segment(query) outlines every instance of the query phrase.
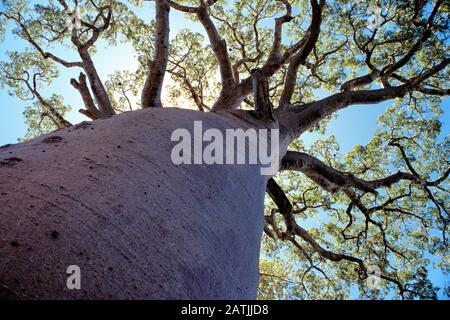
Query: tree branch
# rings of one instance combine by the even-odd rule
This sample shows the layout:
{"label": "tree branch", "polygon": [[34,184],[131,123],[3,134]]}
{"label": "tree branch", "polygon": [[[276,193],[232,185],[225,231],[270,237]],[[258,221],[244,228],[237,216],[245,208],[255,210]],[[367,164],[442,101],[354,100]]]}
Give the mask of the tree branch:
{"label": "tree branch", "polygon": [[170,7],[167,0],[156,0],[156,34],[154,46],[156,47],[153,61],[150,61],[149,68],[142,93],[141,102],[143,108],[154,107],[162,107],[161,98],[161,94],[165,73],[167,68],[169,47],[169,31],[170,33],[169,16]]}
{"label": "tree branch", "polygon": [[[304,254],[304,250],[298,243],[295,237],[297,236],[307,243],[317,254],[326,259],[335,262],[346,261],[356,263],[359,267],[359,275],[361,279],[365,279],[369,276],[367,267],[365,263],[362,259],[346,254],[335,253],[322,247],[307,230],[303,228],[296,222],[295,217],[292,212],[292,205],[280,187],[273,178],[268,180],[267,191],[269,195],[275,203],[284,219],[284,222],[286,226],[286,231],[284,232],[276,225],[275,214],[274,210],[270,216],[266,216],[266,223],[269,224],[274,232],[272,232],[268,227],[264,228],[274,237],[276,236],[282,240],[287,240],[289,241]],[[422,295],[418,292],[409,289],[398,280],[387,274],[383,273],[378,276],[385,280],[393,283],[397,286],[400,293],[403,297],[404,292],[409,292],[421,295],[426,298],[430,298]],[[384,244],[390,246],[385,240]],[[309,258],[310,262],[311,264],[311,258]]]}
{"label": "tree branch", "polygon": [[254,114],[256,118],[266,120],[273,120],[272,111],[272,105],[270,101],[269,96],[268,80],[263,74],[260,69],[253,69],[252,72],[253,85],[254,101]]}
{"label": "tree branch", "polygon": [[288,170],[301,172],[320,186],[325,190],[333,193],[339,191],[345,191],[349,188],[355,188],[362,191],[377,194],[376,189],[390,186],[402,180],[408,181],[421,186],[437,186],[448,178],[450,172],[450,168],[446,170],[443,176],[433,181],[429,181],[422,179],[412,167],[405,153],[403,157],[407,160],[408,168],[414,173],[401,172],[401,171],[383,178],[374,180],[365,180],[357,177],[350,173],[342,172],[327,165],[320,160],[308,154],[301,152],[288,151],[282,160],[280,170]]}
{"label": "tree branch", "polygon": [[302,105],[294,106],[289,106],[285,112],[278,112],[279,118],[283,125],[290,129],[293,135],[296,136],[301,133],[310,128],[319,121],[339,110],[354,104],[373,104],[396,98],[402,97],[409,92],[420,90],[421,82],[427,79],[445,69],[450,62],[450,58],[446,58],[433,67],[427,70],[421,74],[411,79],[407,83],[394,87],[389,87],[381,89],[350,91],[340,92],[320,100]]}
{"label": "tree branch", "polygon": [[178,4],[172,1],[169,1],[169,5],[175,9],[187,13],[195,13],[200,22],[203,26],[207,34],[213,51],[216,57],[219,67],[221,78],[222,91],[225,92],[230,90],[234,85],[234,79],[232,67],[225,40],[221,38],[214,23],[211,19],[208,12],[209,7],[218,1],[214,0],[207,1],[201,0],[200,6],[196,7],[189,7]]}
{"label": "tree branch", "polygon": [[85,106],[86,110],[80,109],[79,112],[87,116],[93,120],[100,118],[104,118],[110,115],[103,115],[101,111],[97,109],[91,95],[86,82],[86,77],[84,73],[80,73],[79,77],[79,81],[72,78],[70,82],[73,87],[78,90],[81,96]]}
{"label": "tree branch", "polygon": [[321,0],[320,4],[315,0],[311,0],[312,13],[312,17],[311,24],[308,30],[308,34],[306,40],[304,44],[301,48],[291,59],[286,76],[284,89],[281,96],[279,106],[281,110],[285,109],[291,102],[291,100],[296,82],[297,77],[298,69],[300,65],[305,63],[308,56],[314,48],[319,36],[320,31],[320,27],[322,19],[322,11],[325,1]]}

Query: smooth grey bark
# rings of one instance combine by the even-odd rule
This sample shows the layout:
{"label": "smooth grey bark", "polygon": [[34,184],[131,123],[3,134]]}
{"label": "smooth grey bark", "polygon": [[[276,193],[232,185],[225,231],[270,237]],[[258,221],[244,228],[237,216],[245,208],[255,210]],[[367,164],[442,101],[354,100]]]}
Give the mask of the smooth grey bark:
{"label": "smooth grey bark", "polygon": [[[260,243],[263,230],[263,203],[267,177],[260,176],[259,165],[173,165],[170,158],[171,150],[175,143],[170,141],[171,132],[179,127],[193,131],[193,120],[202,120],[204,129],[213,127],[222,130],[249,126],[248,120],[242,121],[236,115],[247,113],[236,110],[228,115],[220,113],[207,113],[171,108],[150,108],[78,125],[48,134],[21,144],[0,147],[0,290],[11,298],[40,299],[252,299],[256,297],[259,273],[258,266]],[[66,268],[70,265],[79,265],[81,269],[81,290],[66,289]]]}

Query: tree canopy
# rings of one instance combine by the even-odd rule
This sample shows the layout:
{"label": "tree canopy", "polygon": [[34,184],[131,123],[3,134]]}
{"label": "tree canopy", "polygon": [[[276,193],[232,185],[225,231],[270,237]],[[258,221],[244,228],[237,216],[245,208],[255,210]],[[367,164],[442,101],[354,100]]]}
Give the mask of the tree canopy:
{"label": "tree canopy", "polygon": [[[31,102],[24,113],[29,129],[25,139],[72,125],[64,118],[72,107],[64,104],[64,92],[46,96],[40,93],[66,69],[75,69],[79,75],[71,80],[67,90],[78,90],[84,104],[80,113],[93,120],[140,108],[161,107],[164,103],[181,97],[203,113],[240,108],[254,110],[265,116],[267,104],[293,138],[278,175],[269,180],[265,213],[266,224],[261,259],[260,298],[299,298],[303,299],[365,297],[419,299],[435,298],[438,290],[430,280],[428,273],[432,256],[436,256],[433,267],[447,275],[449,271],[448,243],[450,191],[450,136],[442,138],[441,125],[442,106],[449,92],[449,1],[432,1],[292,0],[182,1],[160,0],[153,2],[154,15],[145,1],[85,0],[53,0],[43,1],[1,0],[0,5],[0,37],[11,31],[24,49],[9,51],[0,63],[0,86],[19,98]],[[337,139],[332,135],[307,147],[297,137],[307,131],[325,132],[326,125],[338,110],[354,105],[354,108],[380,108],[377,104],[384,101],[391,103],[378,120],[378,129],[366,145],[356,145],[348,154],[341,154]],[[96,47],[101,43],[109,46],[132,45],[139,63],[138,70],[119,70],[106,79],[101,79],[95,64]],[[204,31],[199,33],[187,28],[170,35],[170,15],[173,11],[181,12],[195,24],[201,25]],[[253,93],[260,74],[266,83],[268,96],[261,100]],[[164,74],[168,80],[167,95],[161,99]]]}

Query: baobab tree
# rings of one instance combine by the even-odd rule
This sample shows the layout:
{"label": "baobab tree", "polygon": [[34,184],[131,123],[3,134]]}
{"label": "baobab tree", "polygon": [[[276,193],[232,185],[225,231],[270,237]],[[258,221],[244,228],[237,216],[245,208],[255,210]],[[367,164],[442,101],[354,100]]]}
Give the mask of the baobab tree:
{"label": "baobab tree", "polygon": [[[26,114],[30,130],[24,143],[0,147],[0,296],[15,299],[63,298],[76,299],[103,298],[202,299],[257,298],[272,298],[289,297],[304,298],[348,298],[356,289],[361,297],[435,298],[437,290],[427,276],[430,254],[439,257],[435,268],[448,272],[449,168],[450,139],[441,137],[441,105],[448,93],[448,43],[449,3],[444,1],[288,1],[185,1],[155,0],[153,21],[149,4],[141,1],[85,0],[51,0],[36,4],[19,0],[2,0],[0,8],[0,32],[13,34],[21,43],[20,49],[7,52],[1,64],[0,84],[20,99],[33,101]],[[261,165],[173,164],[171,134],[179,128],[193,132],[194,121],[202,121],[203,130],[260,129],[279,130],[279,173],[273,176],[260,175]],[[390,102],[372,139],[365,146],[357,145],[343,158],[333,136],[306,147],[299,138],[307,131],[323,131],[327,123],[343,108],[379,108],[382,101]],[[118,71],[105,81],[95,66],[95,52],[100,43],[115,46],[125,42],[134,46],[140,66],[137,71]],[[74,124],[64,119],[70,107],[63,102],[64,91],[47,97],[42,92],[62,71],[75,73],[66,90],[77,90],[84,105],[79,111],[91,121]],[[177,11],[205,30],[199,34],[187,29],[171,35],[169,17]],[[68,267],[77,264],[81,271],[81,290],[70,290],[66,285]],[[179,97],[199,110],[171,108],[163,100]],[[166,96],[162,96],[164,78],[172,80]]]}

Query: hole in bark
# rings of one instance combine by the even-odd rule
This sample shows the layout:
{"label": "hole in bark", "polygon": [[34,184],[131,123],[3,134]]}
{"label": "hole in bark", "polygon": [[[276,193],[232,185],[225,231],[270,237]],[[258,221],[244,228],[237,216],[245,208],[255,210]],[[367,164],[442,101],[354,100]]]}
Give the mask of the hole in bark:
{"label": "hole in bark", "polygon": [[19,245],[19,243],[18,242],[13,240],[13,241],[10,242],[10,245],[13,247],[18,247]]}
{"label": "hole in bark", "polygon": [[42,143],[55,143],[59,142],[63,140],[63,138],[59,136],[51,136],[49,137],[48,137],[42,140]]}
{"label": "hole in bark", "polygon": [[12,167],[16,165],[17,163],[22,161],[22,159],[15,157],[11,157],[13,158],[8,158],[1,161],[0,162],[0,166],[5,166]]}
{"label": "hole in bark", "polygon": [[53,231],[51,234],[51,236],[53,239],[57,239],[59,234],[57,231]]}
{"label": "hole in bark", "polygon": [[122,146],[118,146],[116,147],[120,149],[121,147]]}

